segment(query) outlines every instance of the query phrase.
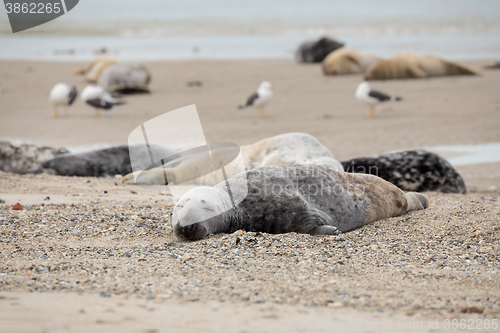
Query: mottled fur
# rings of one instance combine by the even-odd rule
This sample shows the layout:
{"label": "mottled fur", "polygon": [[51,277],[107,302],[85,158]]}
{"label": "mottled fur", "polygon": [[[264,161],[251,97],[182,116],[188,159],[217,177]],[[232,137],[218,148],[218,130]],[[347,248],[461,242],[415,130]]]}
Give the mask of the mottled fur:
{"label": "mottled fur", "polygon": [[423,150],[407,150],[403,151],[397,151],[369,157],[364,157],[356,158],[341,162],[346,172],[373,174],[386,180],[406,191],[414,191],[418,192],[429,191],[437,191],[447,193],[467,193],[467,189],[463,180],[459,173],[444,159],[435,153]]}

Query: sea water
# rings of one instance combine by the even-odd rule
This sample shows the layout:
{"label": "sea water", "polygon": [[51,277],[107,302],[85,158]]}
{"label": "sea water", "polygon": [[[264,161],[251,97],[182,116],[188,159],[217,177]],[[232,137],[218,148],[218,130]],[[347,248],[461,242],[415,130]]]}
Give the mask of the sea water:
{"label": "sea water", "polygon": [[371,52],[382,57],[389,57],[401,52],[412,51],[444,57],[451,60],[472,59],[490,59],[500,57],[500,0],[426,0],[412,1],[390,0],[311,0],[307,1],[291,0],[192,0],[176,1],[154,0],[129,1],[117,0],[83,0],[71,11],[56,20],[26,31],[12,34],[5,10],[0,9],[0,59],[88,60],[94,57],[96,50],[105,49],[107,53],[126,59],[142,60],[291,58],[296,48],[301,42],[326,35],[331,36],[346,44],[349,48]]}

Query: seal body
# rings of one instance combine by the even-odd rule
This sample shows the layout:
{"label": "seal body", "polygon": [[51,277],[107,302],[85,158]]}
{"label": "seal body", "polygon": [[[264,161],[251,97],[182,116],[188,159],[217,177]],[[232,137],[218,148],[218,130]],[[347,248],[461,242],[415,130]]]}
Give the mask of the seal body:
{"label": "seal body", "polygon": [[380,80],[397,79],[422,78],[439,76],[462,75],[479,75],[479,73],[462,65],[444,60],[439,58],[415,53],[402,53],[388,60],[377,63],[368,68],[365,73],[365,80]]}
{"label": "seal body", "polygon": [[314,137],[305,133],[286,133],[261,140],[251,145],[244,146],[241,148],[247,170],[265,166],[287,164],[312,164],[329,166],[335,168],[339,171],[344,171],[340,162],[336,160],[330,151]]}
{"label": "seal body", "polygon": [[58,148],[43,146],[39,146],[19,141],[0,140],[0,171],[16,173],[26,173],[33,169],[38,167],[40,163],[58,156],[60,156],[70,152],[64,148]]}
{"label": "seal body", "polygon": [[126,93],[131,92],[148,91],[148,86],[151,80],[150,74],[144,65],[136,64],[132,64],[116,63],[105,68],[99,76],[97,84],[109,92],[119,92]]}
{"label": "seal body", "polygon": [[[121,175],[125,175],[132,172],[132,168],[129,153],[129,148],[134,148],[124,145],[84,153],[74,154],[70,154],[59,156],[41,163],[40,168],[52,170],[56,175],[90,177],[97,177]],[[167,156],[175,153],[168,148],[157,145],[151,145],[151,149],[155,152]],[[149,156],[144,156],[144,168],[147,168],[147,163]]]}
{"label": "seal body", "polygon": [[230,196],[225,191],[227,184],[221,183],[212,188],[208,187],[201,187],[190,190],[179,200],[173,211],[171,223],[175,235],[184,239],[193,240],[199,239],[210,233],[230,233],[240,229],[247,231],[257,231],[271,233],[286,233],[290,232],[333,235],[352,230],[377,220],[400,215],[412,210],[423,209],[429,205],[426,197],[417,193],[406,194],[395,186],[377,176],[339,172],[330,167],[313,165],[281,165],[260,168],[243,173],[229,179],[231,191],[234,196],[248,183],[248,196],[236,206],[231,206]]}
{"label": "seal body", "polygon": [[[323,165],[332,167],[339,171],[344,171],[340,162],[336,160],[329,150],[311,135],[303,133],[287,133],[264,139],[253,144],[241,147],[241,152],[244,164],[246,170],[250,170],[265,166],[275,165],[290,164]],[[185,173],[187,169],[192,174],[193,166],[199,164],[199,156],[188,157],[181,160],[175,160],[165,165],[165,171],[169,174],[170,178],[179,180],[187,178],[191,179],[196,178],[191,174],[187,175]],[[155,168],[141,173],[140,179],[137,179],[137,184],[144,185],[164,184],[164,170],[161,168]],[[204,185],[215,185],[219,180],[214,182],[208,177],[200,177],[193,184]],[[132,173],[122,178],[122,183],[133,183],[135,178]],[[230,174],[236,174],[235,170],[226,170]],[[217,151],[213,151],[215,157],[218,153]],[[200,176],[207,173],[200,172]]]}
{"label": "seal body", "polygon": [[318,63],[322,61],[328,54],[344,46],[344,44],[336,41],[327,37],[323,37],[318,40],[314,41],[305,42],[301,44],[295,52],[295,56],[297,61],[303,63]]}
{"label": "seal body", "polygon": [[348,49],[344,49],[342,48],[331,53],[323,60],[322,65],[323,73],[326,75],[335,75],[358,74],[363,73],[372,65],[382,61],[382,59],[367,52],[359,52]]}
{"label": "seal body", "polygon": [[356,158],[341,162],[346,172],[371,174],[382,178],[390,182],[403,190],[420,192],[429,191],[436,191],[446,193],[459,193],[466,194],[467,190],[463,179],[457,171],[445,159],[434,153],[424,150],[406,150],[402,151],[397,151],[369,157],[364,157]]}
{"label": "seal body", "polygon": [[106,56],[100,56],[90,63],[86,64],[85,66],[74,71],[74,74],[79,75],[84,75],[85,80],[88,82],[95,83],[98,79],[102,71],[107,67],[115,63],[116,63],[116,59],[112,57]]}

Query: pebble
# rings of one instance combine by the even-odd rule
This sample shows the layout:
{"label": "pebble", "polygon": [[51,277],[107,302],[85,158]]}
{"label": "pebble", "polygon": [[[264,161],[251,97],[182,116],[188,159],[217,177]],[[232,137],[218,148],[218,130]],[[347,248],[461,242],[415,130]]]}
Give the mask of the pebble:
{"label": "pebble", "polygon": [[17,203],[13,205],[12,210],[23,210],[23,207],[19,204],[21,203]]}
{"label": "pebble", "polygon": [[[350,307],[366,311],[398,311],[431,316],[437,312],[456,312],[471,308],[483,309],[482,316],[490,316],[500,312],[497,273],[500,269],[500,228],[496,228],[498,221],[497,201],[481,200],[479,194],[457,195],[429,193],[430,209],[376,222],[340,236],[313,236],[295,233],[275,235],[239,230],[232,234],[211,235],[197,242],[184,242],[173,237],[169,219],[172,208],[163,201],[137,199],[133,202],[97,201],[93,203],[56,204],[49,202],[28,206],[21,212],[12,211],[10,205],[0,206],[0,291],[35,292],[68,292],[96,294],[105,297],[140,297],[144,299],[176,299],[184,301],[209,301],[279,304],[301,304],[313,307]],[[104,183],[91,189],[96,196],[111,185],[104,180],[92,178],[92,183]],[[71,180],[51,176],[65,184]],[[84,179],[76,179],[70,181],[86,184]],[[90,192],[83,192],[90,201]],[[484,234],[475,236],[479,229]],[[128,186],[122,192],[129,193]]]}

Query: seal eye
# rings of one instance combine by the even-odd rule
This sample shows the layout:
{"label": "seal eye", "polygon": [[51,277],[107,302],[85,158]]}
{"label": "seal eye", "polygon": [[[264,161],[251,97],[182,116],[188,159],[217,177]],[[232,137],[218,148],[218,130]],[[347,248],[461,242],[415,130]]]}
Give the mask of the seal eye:
{"label": "seal eye", "polygon": [[205,203],[205,200],[201,200],[201,203]]}

